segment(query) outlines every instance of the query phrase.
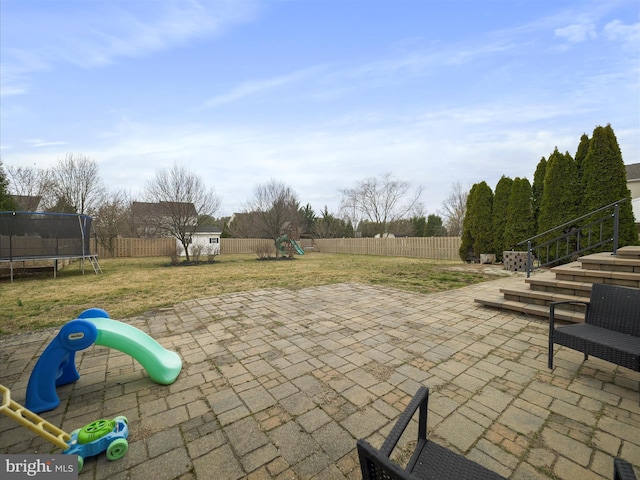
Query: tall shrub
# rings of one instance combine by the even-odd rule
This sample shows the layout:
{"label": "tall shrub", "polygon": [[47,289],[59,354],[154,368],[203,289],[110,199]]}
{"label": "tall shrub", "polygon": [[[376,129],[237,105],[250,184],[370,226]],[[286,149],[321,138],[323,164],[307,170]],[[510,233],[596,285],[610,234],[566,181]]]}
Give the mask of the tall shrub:
{"label": "tall shrub", "polygon": [[544,191],[544,178],[546,173],[547,161],[543,156],[537,166],[534,174],[532,188],[532,205],[535,224],[537,227],[540,208]]}
{"label": "tall shrub", "polygon": [[528,179],[516,177],[513,181],[508,204],[504,237],[504,243],[505,249],[517,249],[519,243],[535,235],[535,223],[533,211],[532,192],[532,187]]}
{"label": "tall shrub", "polygon": [[462,241],[459,252],[462,260],[467,260],[471,257],[477,258],[484,253],[494,253],[493,244],[492,219],[493,193],[491,189],[485,181],[483,181],[472,186],[468,196],[466,208],[466,214],[464,219]]}
{"label": "tall shrub", "polygon": [[511,178],[503,175],[497,184],[495,189],[494,196],[492,213],[493,239],[495,253],[497,261],[502,261],[502,252],[508,248],[505,242],[505,232],[507,224],[507,215],[513,182]]}
{"label": "tall shrub", "polygon": [[[583,186],[584,190],[583,205],[583,211],[587,213],[622,199],[627,200],[620,205],[619,218],[619,246],[638,244],[638,237],[631,204],[631,196],[626,181],[626,172],[620,149],[614,132],[611,125],[605,127],[599,126],[594,129],[587,153],[583,162]],[[605,237],[612,235],[612,226],[607,225],[604,231]],[[612,246],[607,245],[600,250],[608,250]]]}
{"label": "tall shrub", "polygon": [[580,216],[580,187],[576,163],[568,152],[562,155],[556,148],[548,159],[544,181],[544,189],[538,217],[538,234],[547,231]]}

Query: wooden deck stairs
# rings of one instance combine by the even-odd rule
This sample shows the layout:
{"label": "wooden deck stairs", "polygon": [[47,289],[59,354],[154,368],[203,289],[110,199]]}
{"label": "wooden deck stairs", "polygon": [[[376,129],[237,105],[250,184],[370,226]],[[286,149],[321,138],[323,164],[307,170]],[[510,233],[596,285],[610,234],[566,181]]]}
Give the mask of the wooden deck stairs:
{"label": "wooden deck stairs", "polygon": [[[618,249],[616,256],[609,253],[600,253],[580,257],[577,261],[545,270],[535,272],[520,284],[501,288],[494,294],[487,293],[483,298],[476,298],[475,302],[490,307],[519,312],[523,314],[545,318],[549,317],[549,303],[553,301],[572,300],[589,300],[592,283],[603,283],[640,288],[640,247],[629,246]],[[570,322],[582,322],[584,318],[584,307],[575,306],[556,310],[556,318]]]}

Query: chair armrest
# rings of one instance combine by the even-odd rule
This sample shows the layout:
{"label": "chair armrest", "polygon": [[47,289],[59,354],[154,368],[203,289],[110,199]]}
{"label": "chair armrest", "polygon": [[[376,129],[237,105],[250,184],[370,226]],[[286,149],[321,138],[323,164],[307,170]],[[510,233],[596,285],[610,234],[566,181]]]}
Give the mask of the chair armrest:
{"label": "chair armrest", "polygon": [[636,480],[636,476],[632,467],[629,463],[624,460],[620,458],[614,458],[614,480]]}
{"label": "chair armrest", "polygon": [[373,447],[364,439],[357,440],[357,448],[361,469],[362,476],[363,480],[378,480],[382,478],[389,479],[416,480],[420,479],[402,468],[391,460],[388,456],[383,455]]}
{"label": "chair armrest", "polygon": [[429,390],[427,387],[421,386],[410,402],[402,413],[380,449],[380,453],[389,457],[417,410],[420,409],[419,416],[419,420],[418,441],[422,440],[426,440],[426,429],[428,406]]}
{"label": "chair armrest", "polygon": [[565,301],[557,301],[549,303],[549,310],[550,332],[554,325],[555,319],[555,307],[558,305],[584,305],[588,311],[590,305],[590,301],[567,300]]}

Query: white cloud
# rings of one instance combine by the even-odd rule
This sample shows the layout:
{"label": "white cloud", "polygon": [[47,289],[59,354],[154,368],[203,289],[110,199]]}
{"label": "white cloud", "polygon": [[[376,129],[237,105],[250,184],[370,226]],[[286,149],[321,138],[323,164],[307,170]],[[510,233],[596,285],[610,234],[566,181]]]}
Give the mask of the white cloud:
{"label": "white cloud", "polygon": [[[40,16],[33,11],[29,12],[30,18],[12,18],[13,11],[5,12],[5,37],[3,41],[3,55],[6,63],[11,63],[16,70],[27,72],[50,68],[59,63],[68,63],[88,68],[110,64],[119,58],[144,56],[166,49],[173,48],[202,37],[221,34],[230,26],[251,20],[258,6],[252,1],[167,0],[153,3],[153,9],[136,12],[136,2],[90,2],[73,4],[73,16],[67,10]],[[28,29],[37,30],[38,44],[30,43]],[[9,29],[11,20],[17,25]]]}
{"label": "white cloud", "polygon": [[555,29],[554,33],[558,37],[566,39],[569,43],[574,44],[583,42],[587,40],[591,40],[597,37],[596,29],[594,24],[590,22],[586,22],[584,23],[580,23],[569,25],[565,27]]}
{"label": "white cloud", "polygon": [[640,45],[640,22],[633,24],[625,24],[619,20],[615,20],[606,24],[604,28],[604,34],[607,39],[614,41],[618,41],[621,43],[633,48],[637,51],[638,45]]}

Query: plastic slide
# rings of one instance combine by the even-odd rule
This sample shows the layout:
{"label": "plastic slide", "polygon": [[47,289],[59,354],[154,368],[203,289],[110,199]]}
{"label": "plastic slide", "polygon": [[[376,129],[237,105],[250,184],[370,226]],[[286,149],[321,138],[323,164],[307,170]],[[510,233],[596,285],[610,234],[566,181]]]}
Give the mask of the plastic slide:
{"label": "plastic slide", "polygon": [[34,367],[28,382],[26,396],[26,407],[33,412],[38,413],[56,408],[60,402],[55,388],[77,381],[80,377],[75,364],[75,352],[89,347],[93,343],[119,350],[135,358],[145,369],[154,382],[166,385],[173,383],[181,371],[182,362],[178,354],[163,347],[149,335],[130,325],[109,318],[107,313],[100,309],[88,309],[77,318],[64,325],[53,340],[46,348]]}
{"label": "plastic slide", "polygon": [[296,240],[292,239],[290,239],[290,241],[297,253],[301,255],[304,255],[304,251],[300,245]]}
{"label": "plastic slide", "polygon": [[166,349],[150,336],[138,329],[128,324],[107,318],[92,318],[88,320],[93,323],[97,329],[96,345],[100,345],[116,349],[133,357],[143,366],[153,381],[159,384],[168,385],[175,381],[182,368],[182,362],[177,353]]}

